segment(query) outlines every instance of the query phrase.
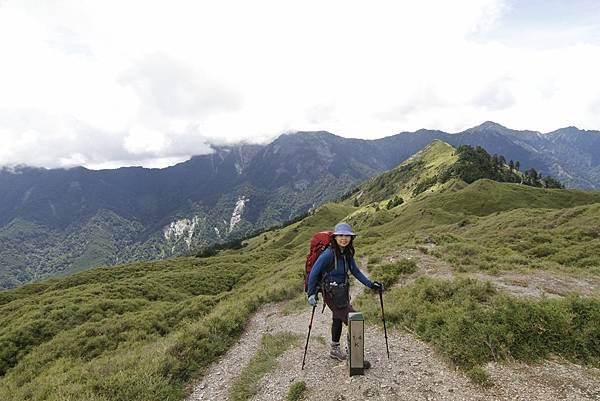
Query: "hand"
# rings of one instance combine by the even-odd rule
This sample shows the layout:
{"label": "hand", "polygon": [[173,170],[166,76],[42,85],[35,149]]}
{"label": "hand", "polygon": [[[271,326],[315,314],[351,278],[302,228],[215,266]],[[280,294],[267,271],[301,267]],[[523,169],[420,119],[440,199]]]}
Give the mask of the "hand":
{"label": "hand", "polygon": [[313,307],[317,305],[318,301],[318,300],[315,294],[314,294],[308,297],[308,303]]}
{"label": "hand", "polygon": [[384,291],[384,287],[383,284],[376,281],[372,282],[372,289],[378,291],[378,292],[382,292]]}

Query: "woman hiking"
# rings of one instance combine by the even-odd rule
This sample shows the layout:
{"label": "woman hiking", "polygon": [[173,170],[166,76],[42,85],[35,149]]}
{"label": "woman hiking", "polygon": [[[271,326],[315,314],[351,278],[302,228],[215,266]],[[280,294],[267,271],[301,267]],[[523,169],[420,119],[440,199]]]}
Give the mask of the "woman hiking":
{"label": "woman hiking", "polygon": [[313,266],[308,279],[308,301],[311,306],[317,306],[317,293],[320,286],[325,303],[332,312],[331,342],[330,357],[342,361],[346,359],[346,355],[340,348],[340,340],[342,329],[342,324],[347,324],[348,312],[355,312],[350,303],[349,292],[348,272],[351,272],[364,286],[383,292],[383,285],[376,281],[371,282],[361,271],[354,260],[354,253],[353,240],[356,235],[348,223],[342,222],[336,225],[333,234],[333,238],[330,244],[318,258]]}

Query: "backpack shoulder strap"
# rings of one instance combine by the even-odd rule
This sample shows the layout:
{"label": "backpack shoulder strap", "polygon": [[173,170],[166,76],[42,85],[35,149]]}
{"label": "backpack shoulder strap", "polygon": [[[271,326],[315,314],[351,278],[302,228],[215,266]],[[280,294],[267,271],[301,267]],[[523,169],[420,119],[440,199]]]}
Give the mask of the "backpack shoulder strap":
{"label": "backpack shoulder strap", "polygon": [[324,268],[321,273],[320,277],[322,281],[326,279],[329,273],[334,270],[337,266],[337,257],[335,252],[329,245],[324,251],[323,253],[328,251],[332,253],[333,259],[332,263],[328,263],[328,265],[324,267]]}
{"label": "backpack shoulder strap", "polygon": [[349,279],[349,263],[351,263],[348,259],[348,255],[343,255],[342,257],[344,260],[344,269],[346,281],[350,280]]}
{"label": "backpack shoulder strap", "polygon": [[332,251],[334,259],[334,261],[333,265],[330,266],[328,272],[329,272],[337,268],[337,256],[335,250],[332,249],[331,251]]}
{"label": "backpack shoulder strap", "polygon": [[326,274],[334,270],[337,265],[337,257],[335,251],[329,246],[327,246],[323,252],[323,253],[328,251],[332,253],[333,259],[333,263],[329,263],[324,269],[322,273],[325,274]]}

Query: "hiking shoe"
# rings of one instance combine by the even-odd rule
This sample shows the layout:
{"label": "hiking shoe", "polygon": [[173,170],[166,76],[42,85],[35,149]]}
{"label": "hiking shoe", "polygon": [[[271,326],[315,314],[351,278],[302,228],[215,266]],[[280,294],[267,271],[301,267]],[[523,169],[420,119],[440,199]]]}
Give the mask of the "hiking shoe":
{"label": "hiking shoe", "polygon": [[339,345],[337,346],[332,346],[330,351],[329,355],[332,359],[336,359],[340,361],[342,361],[346,360],[346,354],[340,349]]}

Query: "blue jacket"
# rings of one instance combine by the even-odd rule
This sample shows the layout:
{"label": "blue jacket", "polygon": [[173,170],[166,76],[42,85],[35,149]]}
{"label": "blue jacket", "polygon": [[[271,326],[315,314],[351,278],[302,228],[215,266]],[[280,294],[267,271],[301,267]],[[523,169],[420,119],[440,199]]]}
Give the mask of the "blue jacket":
{"label": "blue jacket", "polygon": [[[353,257],[337,257],[337,265],[328,273],[330,282],[331,281],[342,283],[347,281],[347,271],[349,271],[364,285],[370,288],[372,287],[372,283],[361,271],[356,264]],[[315,294],[318,281],[321,279],[321,273],[326,272],[330,267],[334,265],[334,254],[332,249],[329,246],[317,259],[311,270],[308,281],[308,296]]]}

